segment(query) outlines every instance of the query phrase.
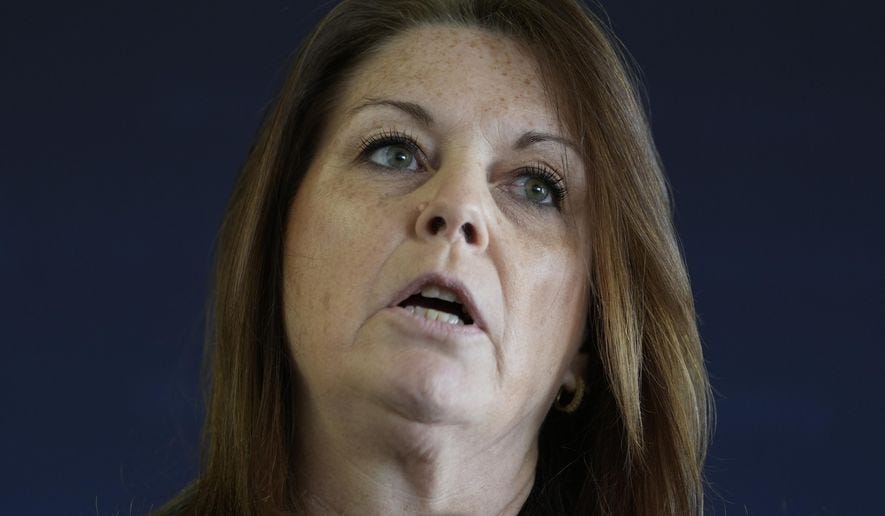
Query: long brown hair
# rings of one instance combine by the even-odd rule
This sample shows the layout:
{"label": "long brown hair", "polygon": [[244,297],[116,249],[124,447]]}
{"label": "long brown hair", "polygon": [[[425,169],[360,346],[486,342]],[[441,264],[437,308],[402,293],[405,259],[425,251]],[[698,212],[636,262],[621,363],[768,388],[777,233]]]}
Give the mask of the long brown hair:
{"label": "long brown hair", "polygon": [[522,512],[534,514],[695,514],[703,512],[703,465],[708,441],[711,398],[696,323],[691,289],[673,229],[669,193],[634,79],[614,39],[588,8],[573,0],[343,0],[318,25],[300,46],[290,73],[264,123],[231,196],[219,236],[206,339],[208,400],[201,471],[197,479],[164,507],[160,513],[239,514],[298,510],[293,453],[297,415],[293,411],[293,370],[282,322],[282,246],[289,206],[318,145],[317,139],[348,75],[368,55],[397,34],[419,25],[440,24],[477,27],[514,40],[533,56],[563,127],[577,140],[589,174],[589,280],[591,296],[588,339],[583,348],[591,355],[586,377],[588,397],[578,412],[569,416],[552,411],[541,428],[535,485]]}

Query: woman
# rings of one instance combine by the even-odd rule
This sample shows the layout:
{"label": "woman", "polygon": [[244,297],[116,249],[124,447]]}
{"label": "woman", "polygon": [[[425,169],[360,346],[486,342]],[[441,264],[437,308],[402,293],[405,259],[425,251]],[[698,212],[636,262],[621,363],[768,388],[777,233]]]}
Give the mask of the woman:
{"label": "woman", "polygon": [[310,513],[379,514],[408,513],[534,514],[685,514],[703,512],[702,468],[707,441],[708,389],[689,286],[671,222],[667,188],[635,88],[611,40],[585,8],[570,0],[346,0],[332,10],[305,41],[237,183],[220,234],[208,342],[211,377],[202,472],[163,512],[207,514]]}

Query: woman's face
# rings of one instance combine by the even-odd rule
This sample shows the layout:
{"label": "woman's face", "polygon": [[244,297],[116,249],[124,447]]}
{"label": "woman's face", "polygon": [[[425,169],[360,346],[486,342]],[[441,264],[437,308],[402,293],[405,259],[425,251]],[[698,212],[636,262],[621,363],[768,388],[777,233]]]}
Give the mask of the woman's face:
{"label": "woman's face", "polygon": [[367,430],[382,430],[391,424],[429,427],[450,424],[493,439],[512,432],[534,436],[578,350],[586,315],[586,291],[584,223],[586,180],[583,164],[558,124],[531,59],[509,40],[479,30],[448,27],[425,27],[400,35],[358,67],[343,92],[289,213],[284,255],[284,308],[286,329],[300,382],[299,399],[304,417],[319,416],[312,421],[343,421]]}

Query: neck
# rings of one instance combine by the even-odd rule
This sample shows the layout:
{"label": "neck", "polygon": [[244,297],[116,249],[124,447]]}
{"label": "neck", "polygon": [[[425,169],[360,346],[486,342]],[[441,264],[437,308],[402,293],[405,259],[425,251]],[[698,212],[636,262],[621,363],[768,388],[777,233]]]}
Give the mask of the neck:
{"label": "neck", "polygon": [[304,511],[308,514],[367,514],[428,513],[517,514],[531,491],[537,459],[536,437],[518,431],[485,440],[476,438],[477,432],[469,432],[459,425],[441,425],[395,419],[385,430],[352,424],[356,418],[346,422],[313,417],[302,428],[298,466],[299,486]]}

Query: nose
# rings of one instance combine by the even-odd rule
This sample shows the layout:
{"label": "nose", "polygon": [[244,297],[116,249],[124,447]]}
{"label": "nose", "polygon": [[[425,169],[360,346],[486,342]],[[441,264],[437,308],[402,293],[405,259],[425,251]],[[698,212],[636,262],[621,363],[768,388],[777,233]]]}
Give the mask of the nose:
{"label": "nose", "polygon": [[483,213],[483,188],[485,188],[485,179],[482,186],[478,180],[472,181],[460,173],[435,178],[439,180],[436,189],[431,200],[419,206],[419,214],[416,224],[416,234],[423,240],[443,239],[451,245],[461,241],[475,251],[483,252],[487,248],[489,239],[488,226]]}

